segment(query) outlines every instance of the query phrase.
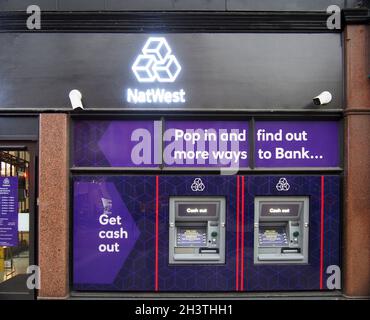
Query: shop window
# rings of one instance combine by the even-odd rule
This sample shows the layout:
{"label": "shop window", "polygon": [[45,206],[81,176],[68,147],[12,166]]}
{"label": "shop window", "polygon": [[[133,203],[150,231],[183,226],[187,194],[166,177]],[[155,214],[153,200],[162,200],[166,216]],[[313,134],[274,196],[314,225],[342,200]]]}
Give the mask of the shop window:
{"label": "shop window", "polygon": [[30,183],[29,179],[30,161],[30,154],[26,151],[0,151],[0,175],[1,189],[0,198],[1,202],[0,207],[1,211],[0,232],[0,288],[1,290],[8,286],[11,288],[11,282],[18,277],[24,277],[30,262]]}

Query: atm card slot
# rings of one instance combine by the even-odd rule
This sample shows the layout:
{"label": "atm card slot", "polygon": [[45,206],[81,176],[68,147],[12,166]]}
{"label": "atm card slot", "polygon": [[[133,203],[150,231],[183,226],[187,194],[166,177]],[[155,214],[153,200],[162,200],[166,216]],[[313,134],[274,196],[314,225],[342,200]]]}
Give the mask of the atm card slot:
{"label": "atm card slot", "polygon": [[292,252],[292,254],[301,253],[301,248],[281,248],[281,253],[287,254],[291,254]]}
{"label": "atm card slot", "polygon": [[200,248],[199,251],[200,254],[217,254],[219,253],[219,249],[217,248]]}

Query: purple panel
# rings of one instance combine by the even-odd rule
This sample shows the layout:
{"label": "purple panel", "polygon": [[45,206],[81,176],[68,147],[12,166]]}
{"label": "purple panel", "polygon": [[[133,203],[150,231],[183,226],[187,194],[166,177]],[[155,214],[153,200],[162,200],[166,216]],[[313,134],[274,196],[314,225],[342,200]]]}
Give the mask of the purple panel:
{"label": "purple panel", "polygon": [[155,159],[160,157],[154,153],[160,149],[154,146],[154,141],[160,141],[161,136],[157,137],[154,129],[155,121],[151,120],[145,121],[127,120],[101,121],[97,120],[89,121],[84,120],[82,121],[75,121],[74,126],[74,166],[99,167],[150,167],[157,166]]}
{"label": "purple panel", "polygon": [[255,126],[255,159],[256,167],[340,167],[339,146],[339,121],[256,121]]}
{"label": "purple panel", "polygon": [[110,121],[93,121],[79,120],[77,121],[73,121],[73,166],[78,167],[109,167],[110,165],[108,161],[101,151],[98,146],[98,142],[104,133],[106,129],[109,125]]}
{"label": "purple panel", "polygon": [[[166,121],[164,139],[165,140],[164,159],[165,165],[175,167],[248,167],[248,121]],[[180,157],[178,153],[184,150],[187,154],[186,159]],[[198,156],[192,157],[192,152],[198,152]],[[183,132],[183,136],[180,136],[181,132]],[[180,133],[177,136],[176,131]]]}
{"label": "purple panel", "polygon": [[324,270],[323,281],[324,285],[324,289],[326,288],[327,280],[331,273],[326,273],[327,267],[335,265],[341,267],[341,213],[340,215],[342,199],[341,201],[340,188],[341,182],[339,176],[325,176],[324,183],[325,196],[324,201]]}
{"label": "purple panel", "polygon": [[[218,292],[235,291],[236,285],[235,279],[236,257],[236,208],[237,204],[236,193],[237,188],[236,183],[236,176],[206,175],[195,176],[181,175],[160,176],[159,183],[160,207],[159,220],[159,290],[165,292]],[[169,229],[168,225],[169,219],[169,196],[196,196],[200,197],[205,196],[224,196],[226,201],[226,239],[225,264],[214,265],[198,264],[191,265],[169,264]],[[206,188],[202,191],[192,191],[191,186],[196,178],[201,178]]]}
{"label": "purple panel", "polygon": [[[114,280],[109,283],[98,283],[94,280],[85,279],[77,284],[74,280],[73,286],[74,290],[93,291],[154,291],[154,285],[155,237],[155,176],[79,176],[74,178],[74,183],[99,184],[113,184],[126,207],[132,216],[134,222],[138,229],[138,237],[134,246],[125,259],[121,261],[118,272]],[[95,197],[100,198],[100,191],[90,196],[90,201]],[[103,210],[102,204],[98,201],[95,205],[90,205],[99,207]],[[85,255],[89,252],[83,249],[81,256]],[[74,249],[77,245],[77,240],[74,238]],[[85,265],[86,269],[92,267]],[[90,228],[86,225],[86,229]]]}
{"label": "purple panel", "polygon": [[139,230],[126,206],[123,202],[114,184],[110,182],[74,182],[74,283],[109,284],[113,282],[126,259],[132,250],[140,234]]}
{"label": "purple panel", "polygon": [[18,177],[0,177],[0,246],[18,246]]}
{"label": "purple panel", "polygon": [[[161,147],[161,122],[151,120],[142,121],[132,120],[97,121],[76,121],[74,127],[74,166],[99,167],[158,167],[162,160]],[[165,166],[174,167],[210,167],[233,168],[248,167],[249,163],[248,154],[249,143],[248,130],[248,121],[165,121],[163,160]],[[255,161],[256,167],[340,167],[339,131],[340,123],[336,121],[256,121],[255,128]]]}
{"label": "purple panel", "polygon": [[[94,291],[154,291],[155,263],[155,176],[138,176],[92,176],[94,177],[79,176],[74,178],[75,191],[74,226],[74,289]],[[199,291],[235,291],[236,247],[236,236],[237,178],[233,176],[204,175],[200,176],[176,175],[168,175],[159,177],[159,209],[158,278],[160,291],[194,292]],[[306,176],[285,176],[290,186],[289,191],[278,191],[276,186],[282,176],[245,176],[245,205],[244,290],[249,291],[319,290],[320,270],[320,227],[321,175]],[[168,224],[169,196],[195,196],[226,196],[226,263],[222,265],[169,265],[168,247],[169,243]],[[297,265],[255,265],[253,261],[254,223],[254,197],[263,195],[278,196],[278,195],[297,196],[308,195],[310,198],[309,264]],[[324,285],[327,277],[326,268],[331,265],[340,265],[340,177],[334,175],[325,177],[324,260]],[[102,198],[113,200],[111,209],[109,201],[104,201],[106,209],[112,211],[113,216],[120,211],[124,226],[138,237],[122,246],[128,254],[114,254],[115,258],[109,256],[98,258],[95,250],[97,242],[95,233],[100,230],[97,219],[104,210]],[[206,188],[202,191],[192,191],[191,186],[195,179],[200,177]]]}
{"label": "purple panel", "polygon": [[160,148],[154,145],[154,141],[161,142],[155,137],[154,130],[155,121],[111,121],[108,127],[98,143],[100,149],[108,160],[111,167],[126,167],[139,166],[150,167],[155,166],[154,152]]}
{"label": "purple panel", "polygon": [[[317,175],[307,176],[295,176],[285,176],[290,186],[289,191],[278,191],[276,187],[281,176],[246,176],[245,195],[246,199],[245,222],[245,253],[244,287],[246,291],[320,290],[320,219],[321,197],[321,176]],[[310,197],[309,210],[309,255],[308,264],[286,264],[272,265],[254,264],[253,260],[254,236],[254,198],[261,195],[268,196],[299,196],[306,195]],[[336,265],[340,267],[340,187],[340,177],[334,176],[324,176],[325,183],[324,246],[323,259],[324,265],[324,291],[326,288],[326,268],[331,265]]]}

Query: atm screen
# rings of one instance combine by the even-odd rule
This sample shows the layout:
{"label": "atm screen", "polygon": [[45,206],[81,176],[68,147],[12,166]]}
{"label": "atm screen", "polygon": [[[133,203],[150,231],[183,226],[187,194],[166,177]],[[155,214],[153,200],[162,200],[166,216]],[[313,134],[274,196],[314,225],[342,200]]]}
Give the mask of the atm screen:
{"label": "atm screen", "polygon": [[277,202],[275,203],[265,203],[261,204],[261,212],[260,216],[263,217],[277,216],[286,217],[299,217],[300,205],[299,203],[283,203]]}
{"label": "atm screen", "polygon": [[195,216],[202,217],[216,217],[217,215],[217,204],[213,203],[202,203],[204,204],[198,203],[200,204],[196,203],[195,204],[191,203],[182,203],[178,204],[178,216],[181,217],[197,217]]}
{"label": "atm screen", "polygon": [[195,228],[191,227],[179,227],[177,231],[177,246],[180,247],[199,247],[206,246],[207,236],[207,232],[206,228],[200,227]]}
{"label": "atm screen", "polygon": [[259,242],[260,246],[284,246],[288,245],[288,241],[287,236],[286,227],[283,226],[279,227],[267,226],[260,226],[259,231]]}

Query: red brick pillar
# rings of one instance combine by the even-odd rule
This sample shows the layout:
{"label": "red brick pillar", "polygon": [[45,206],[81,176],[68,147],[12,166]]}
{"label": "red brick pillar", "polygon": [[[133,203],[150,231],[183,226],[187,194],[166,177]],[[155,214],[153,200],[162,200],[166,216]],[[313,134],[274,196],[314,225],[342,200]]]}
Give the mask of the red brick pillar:
{"label": "red brick pillar", "polygon": [[41,288],[39,291],[39,298],[64,298],[68,296],[69,292],[69,224],[68,220],[69,214],[69,162],[68,115],[64,114],[40,114],[39,169],[39,248],[38,257],[41,274]]}
{"label": "red brick pillar", "polygon": [[344,294],[351,297],[370,296],[370,80],[368,76],[368,60],[370,54],[368,40],[369,27],[362,25],[348,25],[345,31],[345,52],[346,86],[345,133],[345,181],[344,190],[345,204],[344,208],[343,265]]}

